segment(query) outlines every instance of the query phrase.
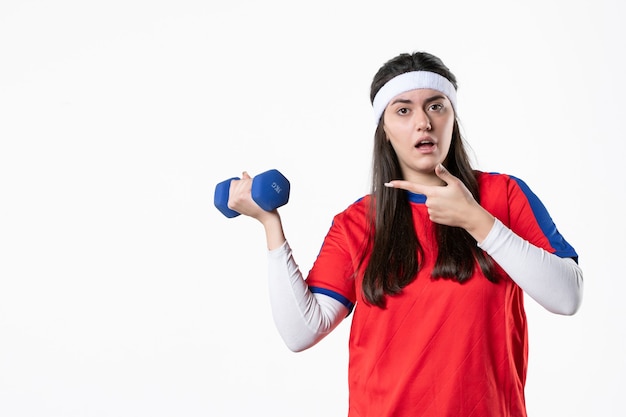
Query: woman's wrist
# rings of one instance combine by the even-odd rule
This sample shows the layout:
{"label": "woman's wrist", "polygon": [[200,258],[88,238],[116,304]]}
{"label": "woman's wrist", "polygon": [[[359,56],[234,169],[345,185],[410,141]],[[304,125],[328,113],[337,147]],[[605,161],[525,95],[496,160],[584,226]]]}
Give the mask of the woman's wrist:
{"label": "woman's wrist", "polygon": [[486,210],[479,205],[478,208],[475,213],[475,214],[468,216],[467,226],[464,227],[467,232],[478,242],[476,243],[481,243],[487,236],[491,230],[493,226],[495,221],[495,217]]}
{"label": "woman's wrist", "polygon": [[265,231],[268,250],[273,250],[278,248],[283,245],[286,239],[284,233],[280,216],[277,211],[269,213],[261,219],[259,219],[263,225]]}

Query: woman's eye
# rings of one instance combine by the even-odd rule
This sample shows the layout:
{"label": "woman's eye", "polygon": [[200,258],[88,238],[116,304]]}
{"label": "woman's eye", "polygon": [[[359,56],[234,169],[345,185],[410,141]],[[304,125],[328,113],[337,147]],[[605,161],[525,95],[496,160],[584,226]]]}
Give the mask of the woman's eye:
{"label": "woman's eye", "polygon": [[409,113],[409,109],[407,108],[402,108],[398,109],[397,113],[401,115],[404,115]]}
{"label": "woman's eye", "polygon": [[437,103],[433,104],[428,108],[432,111],[439,111],[443,109],[444,105],[440,103]]}

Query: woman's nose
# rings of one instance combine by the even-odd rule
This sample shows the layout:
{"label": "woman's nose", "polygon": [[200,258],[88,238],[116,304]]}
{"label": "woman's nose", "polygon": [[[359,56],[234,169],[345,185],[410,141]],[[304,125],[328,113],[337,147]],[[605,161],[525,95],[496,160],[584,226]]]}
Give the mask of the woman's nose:
{"label": "woman's nose", "polygon": [[418,112],[416,116],[417,118],[417,129],[421,131],[428,131],[432,129],[430,119],[426,113],[424,112]]}

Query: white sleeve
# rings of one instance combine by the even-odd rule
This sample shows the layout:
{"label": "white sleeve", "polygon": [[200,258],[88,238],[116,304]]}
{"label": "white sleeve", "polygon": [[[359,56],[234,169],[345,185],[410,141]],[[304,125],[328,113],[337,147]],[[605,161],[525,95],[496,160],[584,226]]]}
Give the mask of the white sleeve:
{"label": "white sleeve", "polygon": [[574,314],[580,306],[582,300],[583,284],[582,270],[572,258],[561,258],[545,250],[535,246],[523,239],[496,219],[494,224],[486,239],[477,245],[488,253],[528,295],[549,311],[557,314],[570,315]]}
{"label": "white sleeve", "polygon": [[269,276],[269,294],[273,318],[280,335],[289,349],[295,352],[302,351],[316,344],[334,329],[347,315],[349,311],[341,302],[323,294],[313,294],[309,289],[294,259],[293,254],[287,241],[279,248],[268,252]]}

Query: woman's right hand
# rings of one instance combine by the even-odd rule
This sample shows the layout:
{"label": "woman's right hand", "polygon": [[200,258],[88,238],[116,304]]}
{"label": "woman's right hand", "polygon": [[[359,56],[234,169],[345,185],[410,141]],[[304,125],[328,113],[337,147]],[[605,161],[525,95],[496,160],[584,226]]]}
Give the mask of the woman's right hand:
{"label": "woman's right hand", "polygon": [[268,250],[273,250],[280,247],[285,242],[285,238],[281,220],[277,209],[271,211],[267,211],[261,208],[252,198],[251,187],[252,189],[252,179],[247,172],[243,171],[241,180],[231,180],[228,203],[228,207],[242,214],[256,219],[261,222],[265,230]]}
{"label": "woman's right hand", "polygon": [[251,191],[253,178],[245,171],[243,171],[241,180],[232,180],[230,186],[228,202],[228,208],[236,211],[239,213],[256,219],[263,223],[278,215],[276,210],[271,211],[267,211],[261,208],[252,198]]}

